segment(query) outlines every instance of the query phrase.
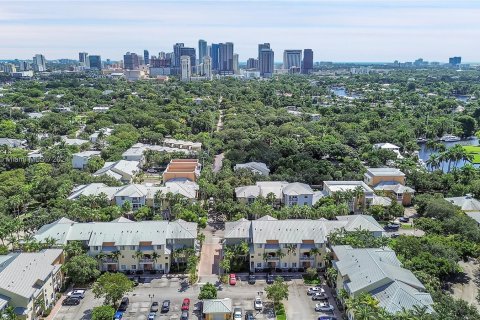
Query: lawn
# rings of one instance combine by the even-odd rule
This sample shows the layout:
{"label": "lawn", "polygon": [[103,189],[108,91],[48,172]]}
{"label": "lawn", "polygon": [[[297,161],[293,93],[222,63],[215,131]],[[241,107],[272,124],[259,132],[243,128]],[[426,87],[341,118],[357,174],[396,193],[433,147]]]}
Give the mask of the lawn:
{"label": "lawn", "polygon": [[472,163],[477,164],[479,164],[480,162],[480,146],[463,146],[464,149],[467,153],[472,155],[473,156],[473,160]]}

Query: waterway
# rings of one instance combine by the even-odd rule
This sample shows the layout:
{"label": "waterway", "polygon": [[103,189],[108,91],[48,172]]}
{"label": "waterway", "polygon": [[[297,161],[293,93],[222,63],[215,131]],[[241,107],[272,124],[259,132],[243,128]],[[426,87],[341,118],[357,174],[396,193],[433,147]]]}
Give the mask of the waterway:
{"label": "waterway", "polygon": [[[442,142],[447,148],[451,148],[457,144],[468,146],[479,146],[479,141],[477,137],[471,139],[454,142]],[[419,144],[420,148],[419,153],[419,158],[425,162],[430,158],[430,154],[438,154],[438,151],[430,149],[426,147],[426,143]],[[451,169],[455,168],[460,168],[470,162],[466,161],[459,161],[457,164],[451,163]],[[448,162],[442,162],[441,169],[446,173],[448,169]],[[474,164],[475,168],[480,168],[480,164]]]}
{"label": "waterway", "polygon": [[332,87],[330,90],[337,96],[339,97],[353,99],[361,98],[361,95],[359,94],[354,93],[350,93],[343,87]]}

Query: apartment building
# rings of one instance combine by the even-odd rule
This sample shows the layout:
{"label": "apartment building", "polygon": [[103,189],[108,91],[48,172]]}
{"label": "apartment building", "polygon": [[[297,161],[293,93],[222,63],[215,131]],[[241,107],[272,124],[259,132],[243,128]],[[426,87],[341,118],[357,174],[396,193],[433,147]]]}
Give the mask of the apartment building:
{"label": "apartment building", "polygon": [[270,171],[270,170],[266,164],[261,162],[247,162],[249,163],[240,164],[236,164],[234,167],[234,171],[240,170],[243,169],[248,170],[256,174],[267,176],[269,175]]}
{"label": "apartment building", "polygon": [[405,185],[406,183],[406,178],[404,173],[398,169],[394,168],[368,168],[366,173],[364,175],[364,181],[368,186],[372,187],[375,191],[382,192],[394,199],[401,204],[406,206],[411,205],[412,200],[415,190]]}
{"label": "apartment building", "polygon": [[140,163],[137,161],[120,160],[115,162],[105,162],[104,166],[93,174],[93,176],[99,176],[106,175],[124,183],[131,183],[135,175],[140,172]]}
{"label": "apartment building", "polygon": [[[349,296],[354,296],[364,292],[368,293],[379,302],[379,307],[384,308],[388,312],[393,314],[407,310],[411,310],[416,307],[425,308],[427,312],[431,313],[433,302],[431,295],[427,292],[425,287],[415,276],[411,271],[401,267],[401,263],[393,250],[387,247],[383,248],[361,248],[355,249],[350,246],[332,246],[333,260],[333,266],[338,272],[336,284],[336,290],[338,295],[343,288]],[[348,320],[354,320],[353,314],[347,311]]]}
{"label": "apartment building", "polygon": [[145,162],[145,152],[150,151],[169,153],[175,153],[173,152],[183,153],[187,155],[192,154],[192,151],[188,149],[175,148],[173,147],[156,145],[152,145],[140,143],[136,143],[122,154],[122,159],[130,161],[139,161],[142,166]]}
{"label": "apartment building", "polygon": [[352,199],[349,203],[349,207],[351,212],[358,212],[368,208],[371,206],[374,200],[375,196],[374,192],[367,184],[362,181],[324,181],[323,192],[325,196],[333,196],[337,193],[341,192],[346,193],[352,193]]}
{"label": "apartment building", "polygon": [[94,151],[88,150],[90,151],[86,151],[75,153],[73,154],[72,161],[72,167],[75,169],[82,169],[82,170],[87,168],[88,161],[93,157],[97,156],[100,157],[101,153],[100,151]]}
{"label": "apartment building", "polygon": [[234,245],[246,241],[250,246],[249,260],[251,272],[266,269],[296,269],[313,267],[318,268],[324,268],[327,250],[327,236],[331,233],[342,228],[348,231],[354,231],[359,228],[370,231],[376,237],[382,236],[384,230],[373,217],[365,215],[352,215],[350,216],[340,216],[335,220],[328,220],[322,219],[318,220],[300,219],[278,220],[269,216],[265,216],[259,219],[251,221],[244,219],[233,222],[226,222],[225,229],[225,245]]}
{"label": "apartment building", "polygon": [[166,182],[173,179],[183,179],[188,180],[194,182],[200,177],[201,165],[197,159],[172,159],[166,169],[163,173],[163,181]]}
{"label": "apartment building", "polygon": [[64,245],[71,241],[80,241],[87,250],[88,255],[99,258],[101,271],[121,271],[154,270],[165,273],[169,272],[173,262],[172,252],[184,248],[194,248],[197,235],[197,224],[181,220],[173,221],[148,221],[134,222],[123,217],[110,222],[77,223],[65,218],[39,228],[35,236],[37,240],[41,241],[49,237],[56,239],[59,245]]}
{"label": "apartment building", "polygon": [[63,281],[63,276],[61,270],[61,266],[64,262],[63,249],[49,249],[38,252],[30,253],[11,253],[7,255],[0,256],[0,311],[9,306],[13,307],[16,315],[21,319],[37,319],[42,312],[55,304],[56,300],[56,294],[61,288]]}

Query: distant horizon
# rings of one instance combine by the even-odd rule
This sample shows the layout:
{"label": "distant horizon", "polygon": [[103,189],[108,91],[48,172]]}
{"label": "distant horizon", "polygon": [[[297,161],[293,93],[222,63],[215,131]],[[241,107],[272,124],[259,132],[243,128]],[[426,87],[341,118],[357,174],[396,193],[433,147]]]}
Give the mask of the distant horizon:
{"label": "distant horizon", "polygon": [[281,60],[284,49],[313,49],[315,61],[359,61],[364,62],[395,61],[413,61],[421,56],[430,61],[444,62],[453,56],[461,56],[466,61],[480,61],[480,22],[480,2],[473,0],[459,0],[454,2],[439,0],[284,0],[141,0],[137,1],[91,0],[79,1],[71,0],[3,0],[0,15],[0,27],[2,31],[0,59],[13,59],[26,60],[41,52],[50,61],[64,58],[78,60],[78,52],[87,52],[91,55],[99,54],[104,59],[119,61],[126,51],[142,54],[145,48],[154,56],[160,51],[171,52],[175,42],[183,42],[186,46],[198,49],[198,40],[203,39],[210,43],[233,42],[241,61],[257,57],[258,43],[269,42],[276,55],[277,60]]}

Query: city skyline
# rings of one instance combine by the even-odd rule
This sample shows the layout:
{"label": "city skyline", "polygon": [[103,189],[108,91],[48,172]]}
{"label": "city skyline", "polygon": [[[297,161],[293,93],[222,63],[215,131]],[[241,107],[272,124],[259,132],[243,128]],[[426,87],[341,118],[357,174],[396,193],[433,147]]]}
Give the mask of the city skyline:
{"label": "city skyline", "polygon": [[154,56],[160,51],[171,52],[173,43],[185,43],[186,47],[198,48],[198,41],[203,38],[208,44],[233,42],[242,62],[257,55],[258,43],[268,42],[277,54],[276,61],[281,61],[283,50],[311,48],[315,54],[315,61],[389,62],[394,60],[411,61],[419,57],[432,61],[448,61],[448,57],[461,55],[466,63],[480,61],[480,43],[476,40],[480,34],[480,24],[476,21],[480,15],[480,5],[472,0],[461,0],[456,2],[396,0],[387,2],[378,0],[363,1],[345,0],[335,1],[313,0],[291,1],[269,1],[249,0],[227,1],[194,1],[188,0],[155,2],[151,1],[130,1],[116,2],[109,0],[84,2],[66,1],[42,1],[42,6],[38,6],[39,0],[27,1],[3,1],[0,22],[3,37],[0,53],[0,59],[29,59],[36,54],[40,53],[50,60],[62,58],[78,59],[78,52],[101,55],[103,59],[120,60],[127,51],[141,54],[145,48]]}

